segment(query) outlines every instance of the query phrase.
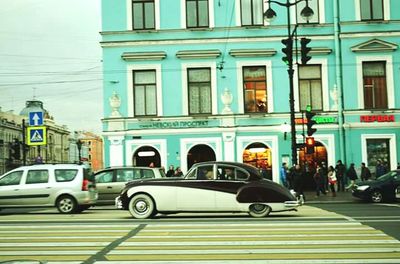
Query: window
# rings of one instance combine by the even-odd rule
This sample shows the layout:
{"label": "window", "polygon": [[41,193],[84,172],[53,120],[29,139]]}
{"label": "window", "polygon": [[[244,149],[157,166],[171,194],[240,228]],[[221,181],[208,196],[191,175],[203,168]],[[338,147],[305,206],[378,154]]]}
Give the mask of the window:
{"label": "window", "polygon": [[308,6],[313,10],[314,14],[309,20],[305,20],[301,15],[301,11],[306,7],[306,3],[305,1],[299,2],[296,6],[296,15],[297,23],[301,24],[304,23],[319,23],[320,18],[319,17],[319,3],[318,5],[319,0],[309,0],[308,2]]}
{"label": "window", "polygon": [[386,82],[386,61],[379,61],[377,62],[363,62],[363,79],[364,101],[364,105],[365,109],[387,109],[388,107],[387,87]]}
{"label": "window", "polygon": [[189,106],[189,115],[204,114],[211,114],[211,68],[190,68],[187,70],[188,78],[188,84]]}
{"label": "window", "polygon": [[149,169],[143,169],[142,172],[142,178],[155,178],[155,176],[153,170]]}
{"label": "window", "polygon": [[209,17],[208,4],[208,0],[186,0],[186,18],[187,28],[195,28],[208,27],[209,25]]}
{"label": "window", "polygon": [[321,69],[321,65],[307,65],[303,66],[299,66],[299,91],[300,99],[299,97],[300,105],[300,110],[304,110],[307,108],[307,104],[311,106],[313,110],[322,111],[323,109],[323,101],[322,86]]}
{"label": "window", "polygon": [[245,180],[249,177],[248,173],[237,168],[229,166],[218,166],[217,171],[217,179],[222,180],[239,180],[237,181]]}
{"label": "window", "polygon": [[383,0],[360,0],[361,18],[361,20],[382,20],[384,19],[383,4]]}
{"label": "window", "polygon": [[243,66],[243,78],[244,96],[244,100],[245,112],[248,113],[263,112],[267,112],[267,96],[266,73],[266,66]]}
{"label": "window", "polygon": [[29,170],[27,174],[26,183],[27,184],[31,184],[46,183],[48,182],[49,174],[47,170]]}
{"label": "window", "polygon": [[241,20],[242,26],[246,26],[263,25],[263,0],[241,0]]}
{"label": "window", "polygon": [[133,26],[133,30],[155,29],[155,7],[154,0],[132,0],[132,16],[133,20],[132,24]]}
{"label": "window", "polygon": [[378,160],[381,160],[387,168],[390,168],[390,163],[391,159],[390,154],[390,139],[384,138],[382,139],[368,139],[366,140],[367,150],[367,162],[368,166],[376,166]]}
{"label": "window", "polygon": [[108,183],[113,182],[113,171],[105,171],[107,172],[102,172],[97,175],[96,176],[96,182],[99,183]]}
{"label": "window", "polygon": [[212,180],[214,178],[213,175],[213,165],[207,165],[205,166],[199,166],[197,170],[197,179],[200,180]]}
{"label": "window", "polygon": [[55,178],[57,182],[65,182],[72,181],[76,176],[78,172],[78,170],[67,169],[59,170],[61,169],[56,169],[55,172]]}
{"label": "window", "polygon": [[156,70],[139,70],[137,71],[133,71],[133,84],[134,106],[135,116],[155,116],[157,112],[156,86]]}
{"label": "window", "polygon": [[5,176],[0,179],[0,186],[17,185],[20,183],[23,173],[23,171],[14,171],[16,172],[12,172]]}

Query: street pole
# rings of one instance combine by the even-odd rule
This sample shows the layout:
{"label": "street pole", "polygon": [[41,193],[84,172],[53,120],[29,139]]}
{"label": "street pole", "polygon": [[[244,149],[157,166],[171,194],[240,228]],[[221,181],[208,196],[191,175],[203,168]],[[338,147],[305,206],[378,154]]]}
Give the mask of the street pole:
{"label": "street pole", "polygon": [[[290,48],[291,49],[286,52],[290,52],[290,56],[288,56],[288,66],[289,90],[290,119],[291,133],[291,142],[292,162],[292,166],[296,165],[298,161],[297,158],[296,130],[295,123],[295,110],[294,89],[294,85],[293,52],[293,40],[297,40],[294,38],[297,28],[297,23],[295,26],[292,33],[291,27],[290,16],[290,10],[291,6],[295,6],[301,2],[306,2],[306,6],[301,12],[301,16],[306,19],[310,18],[313,14],[313,10],[308,6],[308,0],[299,0],[292,2],[288,0],[284,3],[278,1],[272,0],[268,0],[268,4],[269,6],[268,10],[264,13],[264,17],[269,20],[272,20],[276,15],[275,11],[273,11],[271,7],[271,3],[274,3],[278,5],[286,8],[287,16],[287,20],[288,42],[291,43]],[[297,51],[296,54],[297,57]]]}

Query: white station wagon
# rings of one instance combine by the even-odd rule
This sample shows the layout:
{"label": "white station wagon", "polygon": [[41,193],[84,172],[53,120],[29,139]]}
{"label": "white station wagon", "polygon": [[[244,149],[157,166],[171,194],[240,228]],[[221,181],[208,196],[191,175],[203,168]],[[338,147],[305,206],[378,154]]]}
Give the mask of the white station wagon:
{"label": "white station wagon", "polygon": [[35,207],[56,207],[60,213],[77,213],[87,209],[96,203],[98,194],[92,180],[92,170],[84,165],[72,164],[37,164],[39,165],[23,166],[10,171],[0,177],[0,208]]}

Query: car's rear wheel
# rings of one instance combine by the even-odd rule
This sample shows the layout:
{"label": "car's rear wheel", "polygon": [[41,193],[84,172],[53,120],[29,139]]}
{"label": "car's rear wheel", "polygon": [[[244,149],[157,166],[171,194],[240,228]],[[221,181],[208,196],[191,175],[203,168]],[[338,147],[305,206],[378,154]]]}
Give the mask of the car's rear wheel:
{"label": "car's rear wheel", "polygon": [[69,195],[64,195],[60,197],[59,197],[56,202],[56,206],[59,212],[65,214],[71,213],[75,213],[77,211],[77,207],[78,207],[76,200],[71,196]]}
{"label": "car's rear wheel", "polygon": [[251,215],[253,217],[258,217],[256,218],[264,217],[268,215],[269,215],[272,210],[268,205],[262,204],[251,204],[249,208],[249,215]]}
{"label": "car's rear wheel", "polygon": [[373,190],[371,194],[371,201],[374,203],[381,203],[383,200],[383,196],[380,190]]}
{"label": "car's rear wheel", "polygon": [[149,195],[145,194],[139,194],[132,197],[129,203],[129,211],[134,218],[141,219],[149,218],[156,214],[155,205],[155,204],[153,200]]}

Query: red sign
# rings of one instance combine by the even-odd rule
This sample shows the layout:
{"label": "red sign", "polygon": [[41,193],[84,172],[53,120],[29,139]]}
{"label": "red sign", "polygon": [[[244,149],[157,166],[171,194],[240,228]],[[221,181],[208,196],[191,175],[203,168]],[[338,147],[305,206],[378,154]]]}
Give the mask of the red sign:
{"label": "red sign", "polygon": [[395,118],[394,115],[363,115],[365,116],[360,116],[360,122],[365,122],[369,123],[374,122],[395,122]]}

